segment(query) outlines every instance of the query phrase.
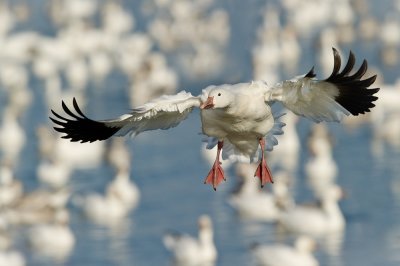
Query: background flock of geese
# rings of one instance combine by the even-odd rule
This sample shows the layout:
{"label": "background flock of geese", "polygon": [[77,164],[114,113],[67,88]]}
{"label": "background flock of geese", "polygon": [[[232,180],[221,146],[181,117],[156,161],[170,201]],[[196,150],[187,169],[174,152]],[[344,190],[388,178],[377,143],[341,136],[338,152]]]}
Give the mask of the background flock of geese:
{"label": "background flock of geese", "polygon": [[[142,2],[138,7],[148,23],[146,30],[138,30],[142,25],[124,5],[124,1],[88,0],[64,0],[40,1],[51,26],[46,26],[52,35],[32,30],[28,23],[37,20],[33,2],[22,1],[0,1],[0,260],[0,265],[14,266],[29,265],[26,254],[37,254],[57,263],[64,263],[73,251],[78,237],[70,228],[70,207],[79,208],[90,221],[107,226],[118,225],[118,221],[131,213],[139,203],[140,190],[131,180],[132,155],[124,140],[116,138],[105,144],[100,142],[84,146],[60,139],[51,129],[45,110],[39,124],[33,125],[24,118],[33,108],[47,110],[60,106],[60,99],[79,98],[79,103],[85,103],[88,87],[103,90],[119,90],[109,78],[125,79],[124,94],[131,106],[137,106],[158,95],[174,93],[181,82],[188,84],[197,80],[213,79],[231,69],[232,61],[228,56],[230,39],[233,34],[228,13],[224,8],[215,8],[216,1],[155,0]],[[280,229],[293,233],[297,236],[293,245],[254,243],[249,249],[256,262],[261,265],[319,265],[313,253],[318,241],[329,254],[337,254],[346,223],[338,203],[346,193],[337,184],[338,167],[333,156],[334,139],[324,124],[314,125],[307,139],[308,156],[300,166],[300,141],[296,127],[297,117],[289,113],[281,119],[286,123],[285,134],[279,137],[279,144],[268,157],[276,182],[268,189],[261,190],[253,175],[256,166],[249,164],[232,165],[239,180],[237,187],[227,200],[241,218],[268,223],[278,223]],[[286,0],[280,5],[268,0],[262,15],[262,22],[256,33],[255,44],[252,50],[253,78],[274,83],[283,75],[297,74],[298,67],[303,66],[301,40],[318,32],[315,47],[321,68],[328,74],[332,66],[331,47],[344,47],[359,39],[366,42],[379,39],[379,54],[384,66],[389,68],[397,65],[400,39],[400,23],[396,17],[388,15],[382,22],[372,16],[366,0],[314,1]],[[380,80],[377,106],[369,116],[345,120],[345,125],[355,127],[362,123],[371,123],[373,142],[373,154],[383,154],[383,143],[387,142],[400,149],[400,86],[397,81],[385,85],[382,74]],[[213,265],[217,263],[218,247],[214,244],[212,222],[210,216],[199,216],[199,234],[197,238],[173,233],[166,234],[163,239],[166,248],[171,251],[175,262],[181,265]],[[115,176],[104,188],[104,193],[76,193],[68,185],[75,170],[99,167],[105,163],[109,164]],[[293,193],[296,182],[295,172],[299,167],[304,169],[308,187],[317,202],[305,205],[297,202]],[[24,163],[20,159],[29,143],[33,143],[39,155],[35,159],[37,167],[23,183],[15,174]],[[21,252],[13,244],[15,231],[20,231],[32,251]],[[206,160],[213,159],[216,151],[202,154]],[[393,1],[394,8],[400,9],[399,1]],[[314,25],[327,25],[317,29]]]}

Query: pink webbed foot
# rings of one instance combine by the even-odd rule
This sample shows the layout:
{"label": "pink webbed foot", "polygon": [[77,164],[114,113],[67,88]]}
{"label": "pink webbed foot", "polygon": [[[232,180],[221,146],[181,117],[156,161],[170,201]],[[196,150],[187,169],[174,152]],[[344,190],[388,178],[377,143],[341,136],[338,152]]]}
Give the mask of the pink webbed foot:
{"label": "pink webbed foot", "polygon": [[272,175],[268,166],[266,163],[265,159],[263,159],[258,166],[255,172],[254,176],[259,178],[261,182],[261,187],[262,187],[267,183],[273,183]]}
{"label": "pink webbed foot", "polygon": [[212,185],[214,190],[216,190],[216,188],[221,182],[226,180],[224,174],[224,172],[221,166],[221,162],[219,161],[220,153],[222,149],[223,145],[223,141],[219,141],[218,143],[217,150],[217,154],[216,159],[210,171],[204,181],[204,184],[210,184]]}
{"label": "pink webbed foot", "polygon": [[224,174],[224,172],[221,166],[221,163],[216,161],[208,174],[204,181],[204,184],[210,184],[212,185],[214,190],[216,190],[216,188],[223,180],[226,181]]}
{"label": "pink webbed foot", "polygon": [[261,182],[261,187],[262,187],[267,183],[273,183],[271,172],[266,162],[265,157],[265,141],[262,137],[259,141],[260,147],[261,145],[261,150],[262,154],[261,161],[256,170],[254,176],[259,178]]}

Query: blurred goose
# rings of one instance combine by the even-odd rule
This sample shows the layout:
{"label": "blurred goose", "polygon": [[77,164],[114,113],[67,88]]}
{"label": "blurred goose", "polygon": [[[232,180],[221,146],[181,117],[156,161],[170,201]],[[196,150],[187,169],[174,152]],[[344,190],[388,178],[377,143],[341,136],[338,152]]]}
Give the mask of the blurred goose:
{"label": "blurred goose", "polygon": [[343,196],[343,191],[339,186],[335,185],[326,189],[322,197],[320,207],[306,206],[294,206],[292,209],[282,212],[279,218],[279,222],[286,230],[297,233],[315,236],[322,236],[331,233],[339,232],[343,230],[345,226],[345,220],[338,204],[338,202]]}
{"label": "blurred goose", "polygon": [[255,260],[257,265],[264,266],[318,266],[319,264],[315,257],[313,256],[312,252],[315,248],[316,244],[314,240],[306,236],[302,236],[297,238],[295,242],[294,247],[286,245],[281,244],[261,245],[257,244],[252,247],[252,254]]}
{"label": "blurred goose", "polygon": [[51,190],[38,189],[30,193],[25,194],[16,201],[12,206],[12,208],[5,210],[4,214],[6,218],[10,223],[15,224],[29,224],[46,223],[55,219],[55,217],[60,210],[64,209],[68,201],[70,196],[70,192],[68,188],[62,188],[60,189],[51,191]]}
{"label": "blurred goose", "polygon": [[8,233],[10,228],[8,223],[6,219],[2,216],[0,218],[0,266],[23,266],[26,264],[24,256],[19,252],[15,250],[12,249],[12,239],[11,239],[9,234]]}
{"label": "blurred goose", "polygon": [[85,215],[92,221],[99,224],[112,225],[118,224],[118,222],[128,215],[131,210],[136,207],[139,201],[140,192],[134,183],[130,182],[129,177],[129,172],[121,170],[117,174],[113,181],[107,186],[105,196],[97,193],[90,194],[82,197],[77,197],[72,200],[77,206],[81,208]]}
{"label": "blurred goose", "polygon": [[40,182],[48,185],[54,188],[60,188],[67,184],[71,175],[72,169],[60,160],[54,159],[49,161],[45,160],[41,161],[37,168],[37,175]]}
{"label": "blurred goose", "polygon": [[271,167],[277,166],[290,173],[294,173],[297,168],[299,156],[300,146],[300,142],[296,127],[298,118],[294,113],[288,113],[280,119],[285,123],[284,134],[276,137],[279,143],[276,147],[273,152],[270,153],[269,159]]}
{"label": "blurred goose", "polygon": [[111,194],[118,196],[119,200],[129,209],[136,207],[138,203],[140,195],[140,191],[134,183],[130,181],[130,174],[128,170],[119,169],[117,173],[112,182],[108,185],[106,193],[110,195]]}
{"label": "blurred goose", "polygon": [[332,151],[332,141],[327,129],[325,125],[321,124],[318,124],[313,127],[311,136],[309,138],[308,143],[308,147],[312,156],[306,161],[305,167],[305,171],[307,178],[308,183],[317,198],[321,198],[321,194],[325,193],[325,188],[332,186],[335,182],[336,177],[338,171],[336,163],[333,158]]}
{"label": "blurred goose", "polygon": [[[242,218],[258,221],[264,221],[268,222],[277,220],[281,211],[281,208],[287,207],[286,204],[289,200],[288,199],[289,190],[286,184],[287,180],[283,177],[284,173],[280,172],[276,173],[272,194],[261,190],[259,186],[254,182],[252,182],[254,170],[256,169],[257,165],[253,164],[238,164],[237,169],[237,175],[241,177],[241,181],[239,190],[234,192],[229,198],[229,202]],[[253,203],[257,202],[257,204]]]}
{"label": "blurred goose", "polygon": [[24,266],[26,265],[26,261],[22,254],[20,252],[13,250],[9,250],[11,251],[0,251],[0,266]]}
{"label": "blurred goose", "polygon": [[107,194],[106,196],[96,193],[87,195],[84,199],[79,198],[75,198],[74,201],[75,204],[82,208],[83,211],[87,218],[88,218],[93,222],[100,224],[111,225],[118,224],[118,222],[128,215],[129,209],[118,199],[116,195],[112,194]]}
{"label": "blurred goose", "polygon": [[112,166],[117,169],[129,169],[131,164],[131,156],[130,152],[125,144],[125,143],[124,139],[118,138],[114,138],[116,139],[113,139],[109,146],[106,150],[106,156],[107,160],[110,164]]}
{"label": "blurred goose", "polygon": [[362,114],[371,110],[377,97],[373,96],[379,89],[367,89],[375,81],[376,75],[361,81],[367,69],[367,63],[365,59],[358,71],[350,75],[355,63],[355,57],[351,52],[346,66],[341,72],[341,59],[337,50],[333,48],[334,60],[334,66],[332,74],[326,80],[318,80],[312,68],[307,74],[291,80],[281,82],[271,87],[264,82],[260,81],[230,85],[210,86],[203,90],[202,95],[194,96],[190,93],[183,91],[175,95],[162,96],[115,119],[95,121],[90,119],[83,114],[75,100],[73,101],[74,113],[62,101],[62,106],[66,114],[73,118],[63,117],[52,110],[54,117],[49,118],[56,124],[55,130],[65,134],[63,137],[75,142],[90,142],[107,139],[112,136],[135,135],[145,131],[159,129],[167,129],[178,125],[196,107],[201,109],[202,132],[213,140],[214,146],[217,146],[217,155],[214,163],[204,182],[211,185],[215,189],[225,178],[224,172],[220,164],[220,154],[224,158],[235,155],[248,161],[255,161],[260,157],[260,162],[255,172],[255,176],[259,178],[262,186],[268,182],[272,182],[272,177],[265,158],[266,139],[272,134],[271,130],[274,124],[274,120],[269,103],[277,101],[283,103],[289,110],[318,122],[323,121],[340,121],[344,116]]}
{"label": "blurred goose", "polygon": [[0,127],[0,148],[2,152],[3,158],[14,162],[18,159],[21,152],[26,142],[26,135],[24,130],[21,126],[17,118],[17,114],[9,107],[4,110],[4,111]]}
{"label": "blurred goose", "polygon": [[74,247],[75,243],[75,237],[72,231],[68,226],[69,220],[69,213],[65,209],[61,209],[57,214],[53,223],[36,225],[29,230],[28,237],[28,241],[33,250],[39,253],[40,255],[52,258],[56,260],[61,261],[65,260],[71,253]]}
{"label": "blurred goose", "polygon": [[21,198],[23,193],[23,186],[21,182],[14,177],[14,172],[11,163],[7,162],[3,162],[0,166],[0,207],[9,206],[13,204]]}
{"label": "blurred goose", "polygon": [[198,225],[199,227],[198,238],[193,237],[185,234],[166,234],[163,239],[164,244],[167,249],[173,253],[174,260],[177,265],[213,265],[217,258],[217,251],[213,239],[213,232],[212,223],[210,217],[206,215],[199,216]]}

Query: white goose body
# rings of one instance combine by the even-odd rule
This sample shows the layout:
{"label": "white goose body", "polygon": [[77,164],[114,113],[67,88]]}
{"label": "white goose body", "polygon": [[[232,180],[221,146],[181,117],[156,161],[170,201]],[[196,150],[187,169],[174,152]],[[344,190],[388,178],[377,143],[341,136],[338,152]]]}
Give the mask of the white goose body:
{"label": "white goose body", "polygon": [[89,142],[108,139],[112,136],[136,135],[146,131],[158,129],[168,129],[176,126],[188,116],[194,108],[201,108],[202,132],[209,137],[207,148],[211,149],[217,145],[217,156],[211,170],[204,182],[212,185],[214,189],[225,179],[224,172],[220,164],[220,152],[226,158],[236,154],[240,160],[244,159],[248,162],[257,159],[261,152],[261,161],[254,176],[259,177],[262,185],[273,180],[265,159],[265,150],[270,150],[278,142],[272,135],[283,134],[282,127],[274,128],[275,120],[270,108],[270,103],[278,101],[294,113],[308,118],[316,122],[327,121],[339,121],[346,116],[363,114],[375,106],[373,102],[378,98],[373,95],[380,89],[376,88],[369,89],[376,79],[376,75],[362,80],[367,68],[365,59],[358,71],[350,75],[355,63],[354,53],[350,53],[349,60],[341,72],[341,59],[336,49],[333,49],[334,57],[334,67],[331,75],[326,80],[317,80],[313,68],[305,75],[270,86],[261,81],[206,87],[200,96],[194,96],[190,93],[182,91],[175,95],[165,95],[155,99],[115,119],[95,121],[85,116],[74,98],[73,105],[75,112],[71,111],[63,101],[62,108],[68,116],[64,117],[53,111],[50,119],[57,125],[54,129],[59,132],[66,134],[62,138],[68,138],[72,141]]}
{"label": "white goose body", "polygon": [[345,219],[341,210],[338,204],[338,202],[343,195],[343,191],[339,186],[334,185],[326,189],[321,200],[321,207],[301,206],[296,206],[284,212],[280,215],[279,222],[289,231],[301,234],[312,235],[310,236],[320,237],[328,234],[341,232],[345,227]]}
{"label": "white goose body", "polygon": [[207,215],[201,215],[198,220],[199,231],[198,232],[198,239],[187,234],[167,234],[163,237],[163,241],[166,248],[172,253],[173,259],[176,265],[194,266],[207,265],[214,265],[218,255],[213,238],[213,228],[211,218]]}
{"label": "white goose body", "polygon": [[[248,83],[241,83],[232,85],[210,86],[203,91],[203,95],[208,95],[208,97],[214,97],[215,107],[218,106],[220,97],[224,97],[221,104],[222,108],[201,109],[202,130],[205,135],[219,139],[225,139],[235,146],[237,150],[244,154],[255,154],[258,148],[258,140],[266,135],[272,128],[274,124],[274,119],[269,105],[265,103],[264,96],[268,90],[267,85],[263,82],[252,82]],[[225,107],[227,99],[230,103]]]}
{"label": "white goose body", "polygon": [[255,245],[252,249],[252,254],[254,258],[257,265],[264,266],[318,266],[319,264],[312,252],[315,248],[315,241],[309,237],[303,236],[299,236],[296,240],[293,247],[288,245],[281,244],[259,245]]}

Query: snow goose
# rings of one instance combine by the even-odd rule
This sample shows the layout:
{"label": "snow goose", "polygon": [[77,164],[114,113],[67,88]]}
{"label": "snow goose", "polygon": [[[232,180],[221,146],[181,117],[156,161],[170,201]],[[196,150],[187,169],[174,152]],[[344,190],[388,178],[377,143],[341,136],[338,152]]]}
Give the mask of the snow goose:
{"label": "snow goose", "polygon": [[344,116],[362,114],[369,111],[374,106],[373,102],[378,98],[374,94],[380,89],[376,88],[368,89],[375,81],[377,75],[361,80],[367,69],[367,63],[365,59],[358,71],[350,75],[355,63],[355,55],[351,52],[345,68],[341,72],[341,59],[337,50],[333,48],[334,60],[334,66],[332,74],[326,80],[318,80],[312,68],[307,74],[291,80],[281,82],[271,87],[264,82],[260,81],[230,85],[210,86],[203,90],[202,94],[196,97],[190,93],[183,91],[175,95],[162,96],[147,103],[116,119],[95,121],[90,119],[82,113],[75,99],[73,100],[74,114],[63,101],[62,106],[66,114],[72,118],[63,117],[52,110],[54,117],[49,117],[56,125],[53,129],[66,135],[62,136],[74,142],[90,142],[107,139],[114,135],[119,136],[128,134],[135,135],[145,131],[159,129],[166,129],[176,126],[189,115],[195,107],[199,106],[203,133],[214,140],[217,147],[217,156],[213,165],[204,182],[213,186],[214,190],[225,179],[224,172],[220,164],[220,158],[221,150],[223,158],[233,154],[244,157],[249,161],[254,161],[261,157],[261,161],[254,174],[261,180],[261,186],[268,182],[272,182],[272,177],[266,162],[264,152],[266,145],[265,136],[267,140],[274,124],[274,120],[269,103],[276,101],[283,103],[289,110],[318,122],[323,121],[340,121]]}
{"label": "snow goose", "polygon": [[125,206],[129,209],[131,209],[137,206],[140,196],[140,192],[136,185],[130,181],[129,171],[122,169],[121,168],[116,175],[113,181],[108,185],[106,193],[109,195],[111,194],[116,195]]}
{"label": "snow goose", "polygon": [[93,222],[102,225],[113,226],[118,224],[123,218],[127,216],[129,210],[120,200],[116,195],[112,194],[106,195],[104,196],[98,193],[94,193],[84,196],[83,198],[79,197],[73,199],[73,203],[83,210],[83,212],[88,219]]}
{"label": "snow goose", "polygon": [[14,177],[14,172],[11,164],[7,162],[3,162],[0,166],[0,207],[10,206],[11,205],[20,199],[23,193],[23,186],[21,182]]}
{"label": "snow goose", "polygon": [[294,246],[292,246],[281,244],[274,244],[266,245],[254,244],[251,248],[252,255],[258,265],[267,266],[318,266],[319,264],[312,252],[315,248],[315,242],[312,238],[305,236],[301,236],[296,239]]}
{"label": "snow goose", "polygon": [[13,251],[0,251],[0,266],[25,266],[26,264],[25,258],[23,256],[20,252],[12,250]]}
{"label": "snow goose", "polygon": [[305,165],[305,171],[308,183],[317,198],[321,198],[321,193],[324,193],[326,187],[332,186],[335,182],[338,170],[336,163],[333,158],[332,149],[332,141],[327,129],[325,125],[321,124],[318,124],[313,127],[312,132],[309,138],[308,143],[308,147],[310,151],[311,155],[307,161]]}
{"label": "snow goose", "polygon": [[75,237],[72,231],[68,226],[69,220],[69,213],[65,209],[61,209],[57,214],[53,223],[47,224],[40,224],[35,226],[31,228],[27,236],[28,237],[28,241],[32,249],[38,253],[39,255],[51,258],[57,261],[62,261],[66,259],[72,251],[74,247],[75,243]]}
{"label": "snow goose", "polygon": [[276,137],[280,145],[276,146],[269,156],[269,162],[272,167],[276,166],[281,168],[289,173],[294,173],[297,168],[298,164],[299,155],[300,147],[300,142],[296,127],[298,118],[295,114],[291,113],[287,113],[281,120],[285,124],[284,131],[285,133]]}
{"label": "snow goose", "polygon": [[303,206],[294,206],[292,209],[282,212],[279,218],[279,221],[282,226],[289,231],[297,233],[310,235],[320,237],[328,234],[342,231],[345,226],[345,220],[338,204],[339,199],[343,198],[343,191],[339,186],[335,185],[325,189],[326,190],[321,200],[321,207]]}
{"label": "snow goose", "polygon": [[312,238],[305,236],[299,236],[295,241],[294,246],[292,246],[281,244],[276,244],[264,245],[256,244],[251,247],[251,251],[257,265],[264,266],[318,266],[319,264],[312,252],[315,248],[316,244]]}
{"label": "snow goose", "polygon": [[105,196],[98,193],[94,193],[83,196],[78,196],[73,199],[73,203],[83,211],[87,218],[96,223],[104,225],[113,226],[117,225],[122,219],[126,217],[129,213],[138,203],[140,195],[140,192],[134,183],[130,182],[129,177],[129,172],[122,170],[117,173],[117,174],[113,181],[107,186]]}
{"label": "snow goose", "polygon": [[163,241],[166,248],[173,253],[174,260],[177,265],[213,265],[217,258],[217,251],[213,239],[213,233],[212,222],[209,216],[205,215],[199,216],[198,224],[199,228],[198,235],[197,239],[193,237],[186,234],[173,234],[169,233],[164,236]]}
{"label": "snow goose", "polygon": [[4,214],[10,223],[17,224],[29,224],[46,223],[54,220],[56,215],[65,208],[70,196],[70,191],[66,187],[61,189],[52,191],[40,189],[34,191],[30,193],[24,195],[17,201],[15,203],[12,208],[7,209]]}
{"label": "snow goose", "polygon": [[[275,174],[275,181],[272,194],[261,190],[257,184],[251,180],[257,165],[253,164],[238,164],[237,169],[237,175],[241,177],[241,181],[239,190],[234,192],[230,197],[229,202],[232,207],[236,209],[241,218],[244,218],[249,220],[271,222],[277,220],[282,208],[286,207],[289,191],[282,171]],[[257,202],[257,204],[253,203]]]}
{"label": "snow goose", "polygon": [[0,266],[22,266],[26,265],[25,259],[21,253],[17,251],[12,249],[11,244],[12,246],[12,241],[10,238],[9,234],[7,233],[9,229],[9,225],[6,220],[1,217],[0,220]]}
{"label": "snow goose", "polygon": [[49,161],[45,160],[41,161],[37,168],[37,174],[38,178],[41,183],[46,184],[54,188],[60,188],[67,184],[72,173],[72,169],[60,160],[54,159]]}
{"label": "snow goose", "polygon": [[0,266],[24,266],[27,264],[26,263],[25,259],[21,253],[17,251],[12,250],[10,251],[0,251]]}
{"label": "snow goose", "polygon": [[2,152],[3,158],[12,162],[16,162],[17,161],[22,150],[26,142],[26,134],[24,130],[21,126],[18,120],[15,112],[8,106],[4,112],[2,122],[0,126],[0,147]]}
{"label": "snow goose", "polygon": [[109,148],[107,146],[106,153],[106,158],[110,165],[117,169],[129,169],[131,164],[131,156],[130,152],[125,144],[125,143],[124,139],[116,138],[111,141]]}

